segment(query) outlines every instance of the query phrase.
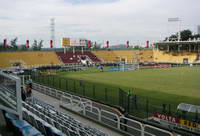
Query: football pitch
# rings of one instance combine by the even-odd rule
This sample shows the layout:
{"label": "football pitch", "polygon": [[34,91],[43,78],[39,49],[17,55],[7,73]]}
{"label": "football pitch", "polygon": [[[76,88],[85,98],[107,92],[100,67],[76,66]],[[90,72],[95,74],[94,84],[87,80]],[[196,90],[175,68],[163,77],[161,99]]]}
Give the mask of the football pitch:
{"label": "football pitch", "polygon": [[151,98],[157,99],[171,103],[176,105],[182,102],[193,104],[200,105],[200,67],[180,67],[178,68],[148,69],[144,69],[132,71],[125,71],[109,72],[105,68],[103,73],[99,69],[93,68],[84,71],[72,72],[63,72],[57,73],[56,77],[60,77],[69,79],[73,79],[81,81],[84,81],[95,84],[99,84],[102,86],[107,86],[123,88],[125,90],[131,90],[132,93],[135,94],[146,97]]}

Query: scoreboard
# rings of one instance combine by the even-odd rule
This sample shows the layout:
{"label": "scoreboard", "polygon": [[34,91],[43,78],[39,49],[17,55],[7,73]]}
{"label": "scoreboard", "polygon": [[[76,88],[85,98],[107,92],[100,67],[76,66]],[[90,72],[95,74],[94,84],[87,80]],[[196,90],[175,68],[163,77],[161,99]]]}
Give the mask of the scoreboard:
{"label": "scoreboard", "polygon": [[83,47],[87,46],[87,40],[83,39],[73,38],[62,38],[61,43],[61,45],[65,47],[68,46],[74,47],[83,46]]}

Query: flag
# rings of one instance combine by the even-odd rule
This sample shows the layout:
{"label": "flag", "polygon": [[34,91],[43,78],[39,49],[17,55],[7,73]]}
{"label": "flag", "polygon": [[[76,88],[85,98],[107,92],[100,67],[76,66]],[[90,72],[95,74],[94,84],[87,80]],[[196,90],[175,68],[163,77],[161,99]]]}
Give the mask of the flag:
{"label": "flag", "polygon": [[91,42],[92,41],[88,40],[88,48],[91,48]]}
{"label": "flag", "polygon": [[26,48],[29,48],[29,40],[26,40]]}
{"label": "flag", "polygon": [[109,41],[106,41],[106,48],[109,48]]}
{"label": "flag", "polygon": [[129,41],[126,41],[126,47],[129,48]]}
{"label": "flag", "polygon": [[3,48],[7,48],[7,39],[4,39],[3,46]]}
{"label": "flag", "polygon": [[149,48],[149,41],[147,39],[146,44],[146,48]]}
{"label": "flag", "polygon": [[53,40],[50,40],[50,48],[53,48]]}

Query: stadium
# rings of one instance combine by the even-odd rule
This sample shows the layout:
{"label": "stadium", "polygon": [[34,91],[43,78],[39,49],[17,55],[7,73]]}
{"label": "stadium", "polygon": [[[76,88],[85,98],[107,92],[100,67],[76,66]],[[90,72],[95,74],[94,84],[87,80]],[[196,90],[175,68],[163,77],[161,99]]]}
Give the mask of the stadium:
{"label": "stadium", "polygon": [[[13,48],[6,47],[8,42],[5,40],[0,53],[1,59],[0,66],[2,70],[1,75],[1,100],[4,104],[1,106],[5,120],[10,127],[14,128],[14,132],[20,135],[31,135],[35,134],[40,135],[113,135],[174,135],[178,134],[185,135],[197,135],[199,132],[199,97],[198,93],[199,85],[199,70],[200,60],[199,56],[200,41],[166,41],[154,43],[152,48],[148,47],[141,49],[134,49],[126,44],[126,49],[110,49],[107,41],[107,47],[102,49],[91,49],[91,42],[87,40],[77,43],[78,39],[63,38],[62,49],[57,49],[51,48],[38,51],[26,50],[28,51],[8,51]],[[20,100],[20,86],[27,87],[27,82],[31,82],[33,90],[33,96],[23,101]],[[71,114],[87,120],[95,122],[94,126],[87,125],[73,117]],[[11,114],[16,114],[24,121],[16,120],[17,116]],[[95,128],[97,125],[100,129]]]}
{"label": "stadium", "polygon": [[[145,0],[136,1],[128,0],[46,0],[40,1],[21,0],[9,2],[0,2],[1,9],[0,14],[0,94],[0,136],[200,136],[200,130],[200,57],[200,32],[198,22],[199,18],[195,9],[199,9],[200,2],[173,1],[161,2],[156,0],[149,2]],[[165,19],[169,16],[181,16],[172,18]],[[197,34],[194,29],[197,25]]]}

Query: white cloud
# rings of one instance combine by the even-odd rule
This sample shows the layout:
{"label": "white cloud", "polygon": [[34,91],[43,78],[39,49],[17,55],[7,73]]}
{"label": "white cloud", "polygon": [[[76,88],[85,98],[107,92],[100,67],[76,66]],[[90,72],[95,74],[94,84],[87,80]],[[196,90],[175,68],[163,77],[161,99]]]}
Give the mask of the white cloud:
{"label": "white cloud", "polygon": [[78,4],[70,3],[66,0],[8,0],[4,1],[0,1],[0,40],[7,37],[9,39],[16,37],[19,37],[20,42],[25,42],[26,38],[32,41],[35,39],[44,39],[47,48],[50,37],[50,18],[55,18],[55,34],[58,46],[62,36],[71,37],[84,37],[89,39],[101,41],[105,40],[109,40],[113,43],[123,42],[129,39],[131,43],[138,43],[145,42],[145,40],[158,40],[162,39],[170,33],[177,31],[177,24],[170,24],[166,21],[168,17],[181,17],[183,20],[182,27],[195,31],[196,25],[200,24],[200,19],[198,16],[200,1],[196,0],[191,1],[187,0],[170,0],[166,1],[160,0],[121,0],[110,2],[104,2],[98,3],[93,2],[92,5],[89,1],[81,5],[81,0]]}

